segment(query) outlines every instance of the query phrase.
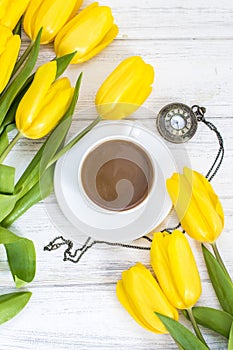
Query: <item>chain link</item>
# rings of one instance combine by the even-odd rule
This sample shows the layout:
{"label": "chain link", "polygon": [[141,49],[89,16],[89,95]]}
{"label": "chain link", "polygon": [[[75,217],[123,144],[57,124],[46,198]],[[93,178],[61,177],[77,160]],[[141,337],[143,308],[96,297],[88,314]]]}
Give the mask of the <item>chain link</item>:
{"label": "chain link", "polygon": [[222,163],[224,156],[224,151],[225,153],[224,147],[224,143],[222,135],[214,124],[210,122],[205,119],[206,108],[205,107],[201,107],[197,105],[193,105],[191,108],[196,115],[199,122],[203,122],[208,128],[216,134],[219,144],[219,149],[212,165],[206,175],[206,178],[210,181],[212,180],[217,173]]}

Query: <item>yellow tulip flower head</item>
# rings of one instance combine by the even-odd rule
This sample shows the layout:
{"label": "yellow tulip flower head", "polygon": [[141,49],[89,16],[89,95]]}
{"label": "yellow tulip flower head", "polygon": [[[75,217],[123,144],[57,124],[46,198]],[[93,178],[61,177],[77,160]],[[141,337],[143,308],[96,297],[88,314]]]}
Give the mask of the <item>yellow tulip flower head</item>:
{"label": "yellow tulip flower head", "polygon": [[30,0],[19,0],[21,1],[15,0],[0,0],[0,24],[6,26],[12,30],[13,30],[21,17],[24,13],[28,5]]}
{"label": "yellow tulip flower head", "polygon": [[41,44],[46,44],[53,41],[56,35],[70,18],[74,16],[81,5],[83,0],[66,0],[66,3],[62,0],[31,0],[24,17],[23,27],[24,26],[25,33],[34,41],[40,29],[43,28],[41,39]]}
{"label": "yellow tulip flower head", "polygon": [[10,78],[17,59],[20,47],[21,41],[19,35],[13,35],[11,30],[7,27],[0,25],[0,65],[1,69],[0,82],[0,93],[3,91],[7,84]]}
{"label": "yellow tulip flower head", "polygon": [[70,64],[77,64],[88,60],[99,53],[102,50],[111,43],[118,33],[118,27],[113,23],[114,21],[110,8],[106,6],[99,6],[96,1],[87,7],[65,25],[58,34],[54,42],[54,47],[57,57],[76,51],[77,52]]}
{"label": "yellow tulip flower head", "polygon": [[198,172],[185,167],[182,174],[175,173],[171,178],[167,180],[167,189],[175,208],[176,212],[184,230],[186,231],[189,236],[201,242],[206,242],[213,243],[218,238],[222,231],[224,224],[224,213],[220,202],[210,183],[203,175]]}
{"label": "yellow tulip flower head", "polygon": [[161,288],[171,304],[178,309],[190,309],[197,301],[201,294],[201,283],[200,278],[195,260],[187,239],[181,231],[175,230],[172,234],[159,232],[154,234],[154,235],[151,247],[151,263],[158,282]]}
{"label": "yellow tulip flower head", "polygon": [[68,78],[61,78],[55,81],[56,77],[57,65],[55,60],[51,62],[47,63],[38,68],[33,81],[31,85],[20,102],[16,112],[16,124],[17,128],[22,135],[28,138],[35,139],[41,138],[50,132],[57,124],[61,119],[67,110],[72,100],[74,89],[70,86],[70,82]]}
{"label": "yellow tulip flower head", "polygon": [[150,64],[146,64],[140,56],[132,56],[122,61],[103,83],[97,92],[95,102],[99,114],[104,119],[121,119],[127,117],[141,106],[150,94],[152,90],[152,86],[154,79],[154,69]]}
{"label": "yellow tulip flower head", "polygon": [[135,320],[137,322],[146,329],[156,333],[167,333],[166,328],[155,314],[155,312],[165,315],[176,320],[178,319],[178,314],[176,309],[171,305],[153,276],[150,271],[140,263],[137,264],[126,271],[122,272],[122,280],[118,281],[116,290],[118,299],[122,305]]}

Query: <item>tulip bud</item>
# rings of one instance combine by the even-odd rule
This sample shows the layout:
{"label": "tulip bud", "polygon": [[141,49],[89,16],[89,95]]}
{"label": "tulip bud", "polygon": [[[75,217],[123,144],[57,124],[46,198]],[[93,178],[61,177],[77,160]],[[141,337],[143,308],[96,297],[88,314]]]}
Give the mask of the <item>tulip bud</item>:
{"label": "tulip bud", "polygon": [[185,167],[182,175],[175,173],[171,178],[167,180],[167,189],[175,208],[177,214],[182,226],[189,236],[201,242],[206,242],[213,243],[219,236],[222,231],[224,224],[224,213],[220,202],[209,181],[201,174],[186,167]]}
{"label": "tulip bud", "polygon": [[12,30],[13,30],[21,17],[25,11],[28,5],[30,0],[19,0],[21,1],[15,0],[0,0],[0,24],[6,26]]}
{"label": "tulip bud", "polygon": [[154,313],[157,312],[177,320],[178,316],[177,310],[170,304],[157,282],[152,275],[150,271],[145,268],[141,263],[138,263],[128,270],[123,272],[122,276],[122,280],[118,281],[116,290],[118,299],[123,306],[136,321],[143,327],[155,333],[167,333],[167,330],[159,319]]}
{"label": "tulip bud", "polygon": [[72,99],[74,89],[70,85],[68,78],[62,78],[55,81],[56,77],[57,67],[56,61],[53,61],[40,66],[35,75],[34,80],[22,99],[16,111],[16,124],[17,128],[22,135],[28,138],[35,139],[41,138],[47,134],[56,126],[67,110]]}
{"label": "tulip bud", "polygon": [[0,65],[1,69],[0,82],[0,93],[3,91],[7,84],[10,78],[17,59],[20,47],[21,41],[19,35],[13,35],[11,30],[8,28],[4,26],[0,25]]}
{"label": "tulip bud", "polygon": [[151,263],[158,282],[161,288],[171,304],[178,309],[190,309],[197,301],[201,294],[201,282],[196,263],[187,239],[181,231],[175,230],[172,234],[159,232],[154,234],[154,235],[151,247]]}
{"label": "tulip bud", "polygon": [[111,43],[118,33],[118,27],[113,23],[114,21],[110,8],[106,6],[99,6],[97,2],[90,5],[82,11],[65,25],[58,34],[54,42],[54,47],[57,57],[59,57],[72,52],[78,51],[70,63],[74,64],[80,63],[88,60],[99,53],[102,50]]}
{"label": "tulip bud", "polygon": [[34,41],[41,27],[43,29],[41,39],[41,44],[46,44],[54,40],[55,37],[59,31],[71,17],[75,15],[80,6],[81,6],[82,0],[66,0],[66,3],[62,0],[31,0],[24,17],[24,21],[23,23],[26,34]]}
{"label": "tulip bud", "polygon": [[154,80],[154,71],[152,66],[144,62],[140,56],[132,56],[122,61],[103,83],[97,92],[95,101],[98,112],[103,119],[121,119],[126,117],[137,110],[141,106],[152,91],[152,84]]}

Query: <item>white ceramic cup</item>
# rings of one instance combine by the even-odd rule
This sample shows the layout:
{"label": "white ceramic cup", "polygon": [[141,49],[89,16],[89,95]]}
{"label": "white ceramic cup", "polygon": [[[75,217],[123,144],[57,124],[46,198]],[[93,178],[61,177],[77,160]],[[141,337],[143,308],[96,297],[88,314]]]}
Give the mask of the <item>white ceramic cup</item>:
{"label": "white ceramic cup", "polygon": [[[158,174],[157,169],[157,165],[155,159],[151,157],[151,156],[147,149],[139,142],[129,136],[124,136],[120,135],[120,136],[115,135],[110,137],[106,137],[96,142],[90,147],[86,151],[81,159],[78,171],[78,185],[82,196],[85,201],[89,207],[91,207],[96,211],[107,214],[116,215],[123,215],[134,212],[141,209],[148,201],[156,185],[157,181]],[[113,210],[107,209],[95,203],[87,194],[83,184],[82,176],[83,166],[85,161],[90,154],[97,148],[101,145],[110,141],[116,141],[114,140],[122,141],[126,141],[131,143],[135,145],[142,150],[145,154],[150,163],[152,170],[152,178],[149,189],[148,188],[148,193],[144,199],[137,205],[131,208],[123,210]],[[129,158],[126,159],[130,160]]]}

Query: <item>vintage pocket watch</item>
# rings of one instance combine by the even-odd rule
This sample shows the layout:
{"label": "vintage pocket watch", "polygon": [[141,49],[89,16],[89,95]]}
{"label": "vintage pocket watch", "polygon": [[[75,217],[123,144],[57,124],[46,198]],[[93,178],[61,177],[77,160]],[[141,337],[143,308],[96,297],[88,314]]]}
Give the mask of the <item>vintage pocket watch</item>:
{"label": "vintage pocket watch", "polygon": [[198,121],[204,118],[205,108],[194,105],[191,109],[190,107],[182,103],[172,103],[163,107],[158,114],[156,121],[157,128],[161,136],[166,140],[173,143],[181,143],[186,142],[192,138],[197,131]]}

